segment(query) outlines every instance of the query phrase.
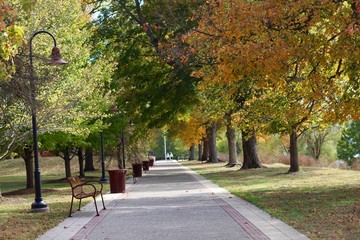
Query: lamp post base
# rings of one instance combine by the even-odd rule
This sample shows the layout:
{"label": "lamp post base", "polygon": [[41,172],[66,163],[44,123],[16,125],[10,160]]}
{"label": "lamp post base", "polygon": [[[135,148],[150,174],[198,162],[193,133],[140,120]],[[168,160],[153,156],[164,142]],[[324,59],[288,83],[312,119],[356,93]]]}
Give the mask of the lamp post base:
{"label": "lamp post base", "polygon": [[104,183],[108,183],[108,180],[104,177],[103,176],[100,180],[100,182]]}
{"label": "lamp post base", "polygon": [[40,202],[34,202],[31,206],[30,212],[34,213],[43,212],[49,212],[50,210],[46,203],[42,201]]}

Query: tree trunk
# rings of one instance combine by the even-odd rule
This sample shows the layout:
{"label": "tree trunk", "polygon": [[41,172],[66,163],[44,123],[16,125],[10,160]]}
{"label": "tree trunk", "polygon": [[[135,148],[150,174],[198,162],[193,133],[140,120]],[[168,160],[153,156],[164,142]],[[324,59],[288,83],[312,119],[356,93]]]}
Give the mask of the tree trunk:
{"label": "tree trunk", "polygon": [[213,163],[217,163],[218,161],[217,151],[216,146],[216,138],[217,128],[217,124],[215,121],[212,125],[211,129],[210,146],[210,157],[209,161]]}
{"label": "tree trunk", "polygon": [[319,160],[321,153],[321,148],[323,144],[323,142],[320,136],[318,136],[320,137],[316,139],[316,143],[314,153],[314,158],[317,160]]}
{"label": "tree trunk", "polygon": [[26,169],[26,187],[27,189],[35,187],[34,186],[34,159],[33,150],[31,146],[26,146],[25,148],[24,146],[23,152],[21,155],[24,160]]}
{"label": "tree trunk", "polygon": [[85,177],[84,168],[84,162],[83,149],[80,147],[79,146],[78,153],[79,169],[79,176],[81,177]]}
{"label": "tree trunk", "polygon": [[195,145],[194,144],[190,147],[189,151],[190,155],[189,153],[189,160],[195,160]]}
{"label": "tree trunk", "polygon": [[93,152],[91,148],[87,148],[85,151],[85,167],[84,171],[93,171],[95,170],[93,162]]}
{"label": "tree trunk", "polygon": [[243,153],[244,157],[243,162],[241,169],[246,169],[259,168],[263,167],[259,160],[257,153],[256,144],[256,137],[254,132],[252,131],[242,131],[242,135]]}
{"label": "tree trunk", "polygon": [[317,137],[315,133],[314,136],[314,137],[312,145],[308,144],[308,145],[310,149],[311,156],[317,160],[319,160],[319,159],[321,152],[321,148],[323,143],[322,143],[320,135],[318,136]]}
{"label": "tree trunk", "polygon": [[237,155],[243,154],[242,153],[242,140],[240,140],[242,133],[241,135],[241,131],[239,131],[238,135],[236,137],[236,151]]}
{"label": "tree trunk", "polygon": [[308,134],[307,138],[306,139],[307,143],[307,147],[311,150],[310,151],[311,156],[317,160],[319,160],[322,151],[322,147],[325,142],[326,136],[327,136],[329,132],[327,131],[323,132],[316,132]]}
{"label": "tree trunk", "polygon": [[293,130],[290,135],[290,168],[288,172],[291,173],[295,172],[299,172],[299,165],[298,152],[297,139],[297,135],[296,131]]}
{"label": "tree trunk", "polygon": [[199,145],[198,143],[198,160],[200,160],[201,162],[203,151],[203,143],[202,141]]}
{"label": "tree trunk", "polygon": [[228,144],[229,161],[227,165],[231,167],[235,166],[237,163],[237,159],[236,140],[236,133],[235,129],[231,126],[231,123],[227,125],[227,129],[226,133]]}
{"label": "tree trunk", "polygon": [[209,140],[207,135],[206,137],[203,141],[203,149],[201,159],[201,161],[208,161],[209,157]]}
{"label": "tree trunk", "polygon": [[70,158],[70,154],[68,149],[67,149],[63,151],[64,157],[65,168],[65,172],[66,178],[71,177],[71,170],[70,163],[71,159]]}
{"label": "tree trunk", "polygon": [[116,152],[117,164],[119,169],[123,169],[124,168],[123,165],[122,152],[122,148],[121,139],[120,139],[117,144],[116,148]]}

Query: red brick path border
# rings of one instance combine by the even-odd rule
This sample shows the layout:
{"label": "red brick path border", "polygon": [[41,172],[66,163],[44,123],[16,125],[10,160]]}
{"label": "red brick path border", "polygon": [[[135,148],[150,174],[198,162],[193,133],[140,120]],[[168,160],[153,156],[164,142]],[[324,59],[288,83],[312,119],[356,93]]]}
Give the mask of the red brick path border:
{"label": "red brick path border", "polygon": [[243,229],[248,233],[251,238],[258,240],[267,240],[271,239],[267,237],[263,232],[250,222],[241,214],[220,197],[216,197],[215,199],[214,197],[214,201],[226,211]]}

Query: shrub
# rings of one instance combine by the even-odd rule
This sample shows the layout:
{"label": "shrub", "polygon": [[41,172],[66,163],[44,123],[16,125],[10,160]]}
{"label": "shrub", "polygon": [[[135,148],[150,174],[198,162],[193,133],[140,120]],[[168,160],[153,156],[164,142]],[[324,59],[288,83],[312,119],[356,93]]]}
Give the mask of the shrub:
{"label": "shrub", "polygon": [[351,168],[353,170],[360,170],[360,159],[357,159],[352,163]]}
{"label": "shrub", "polygon": [[335,161],[331,163],[330,163],[328,167],[332,168],[345,169],[349,169],[349,167],[347,163],[345,161],[341,160],[336,160],[338,161]]}
{"label": "shrub", "polygon": [[300,166],[305,166],[309,167],[312,166],[316,166],[318,165],[317,161],[312,157],[308,156],[301,155],[303,156],[299,156],[299,162]]}

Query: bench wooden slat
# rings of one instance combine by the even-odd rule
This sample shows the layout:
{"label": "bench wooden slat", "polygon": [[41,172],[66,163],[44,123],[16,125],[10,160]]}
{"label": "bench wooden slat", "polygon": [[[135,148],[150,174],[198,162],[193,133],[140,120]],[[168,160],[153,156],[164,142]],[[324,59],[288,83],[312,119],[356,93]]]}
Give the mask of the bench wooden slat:
{"label": "bench wooden slat", "polygon": [[[67,179],[71,187],[72,191],[72,197],[69,216],[71,218],[72,208],[74,198],[79,199],[79,206],[78,210],[80,210],[81,204],[81,200],[85,198],[91,197],[94,199],[95,207],[97,214],[97,216],[99,216],[98,209],[97,210],[96,196],[100,195],[102,200],[103,208],[105,211],[105,206],[102,193],[103,186],[101,182],[99,181],[90,181],[82,182],[80,177],[70,177]],[[91,183],[97,183],[101,187],[98,187]]]}

